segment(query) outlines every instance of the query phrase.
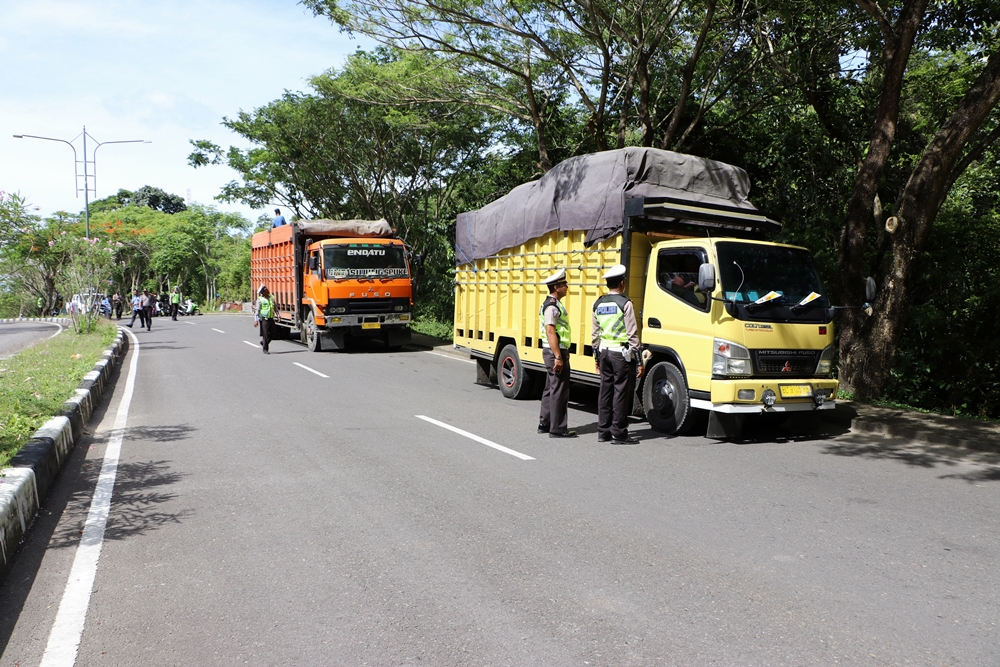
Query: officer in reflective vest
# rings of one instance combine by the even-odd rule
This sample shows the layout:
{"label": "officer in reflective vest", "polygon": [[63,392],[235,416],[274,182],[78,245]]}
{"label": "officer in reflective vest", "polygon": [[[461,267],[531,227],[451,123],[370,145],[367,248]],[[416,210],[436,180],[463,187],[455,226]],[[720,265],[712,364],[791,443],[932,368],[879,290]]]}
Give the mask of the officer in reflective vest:
{"label": "officer in reflective vest", "polygon": [[179,291],[179,287],[175,286],[172,291],[170,297],[170,312],[172,320],[176,322],[181,299],[181,295]]}
{"label": "officer in reflective vest", "polygon": [[567,312],[561,301],[569,291],[565,268],[560,270],[545,278],[544,283],[548,286],[549,294],[539,311],[540,336],[542,340],[543,349],[542,353],[546,368],[546,383],[542,397],[538,433],[548,433],[550,438],[569,438],[576,437],[576,432],[568,429],[568,418],[567,413],[570,388],[570,370],[569,353],[571,333]]}
{"label": "officer in reflective vest", "polygon": [[264,354],[269,355],[269,343],[273,332],[274,320],[274,313],[275,309],[273,300],[266,285],[261,284],[258,290],[258,298],[257,309],[255,319],[255,326],[260,326],[261,343]]}
{"label": "officer in reflective vest", "polygon": [[635,380],[642,375],[643,369],[639,352],[638,330],[632,301],[624,295],[626,266],[620,264],[613,267],[602,276],[611,292],[599,298],[594,304],[592,343],[598,372],[601,378],[599,396],[598,429],[598,441],[616,444],[637,444],[638,440],[628,435],[628,419]]}

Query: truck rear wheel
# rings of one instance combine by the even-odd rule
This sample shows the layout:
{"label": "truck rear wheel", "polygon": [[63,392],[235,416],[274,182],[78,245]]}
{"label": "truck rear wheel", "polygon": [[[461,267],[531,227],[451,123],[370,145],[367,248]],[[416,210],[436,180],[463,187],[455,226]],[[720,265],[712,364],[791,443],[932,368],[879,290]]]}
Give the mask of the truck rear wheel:
{"label": "truck rear wheel", "polygon": [[304,332],[305,342],[309,351],[316,352],[322,351],[322,335],[316,326],[313,314],[310,312],[307,316],[304,326]]}
{"label": "truck rear wheel", "polygon": [[687,386],[683,375],[675,365],[668,362],[659,362],[648,371],[643,386],[643,404],[648,422],[656,430],[669,434],[678,434],[692,421],[692,411]]}
{"label": "truck rear wheel", "polygon": [[497,377],[501,392],[506,398],[517,399],[527,398],[531,391],[532,384],[531,379],[520,361],[516,346],[508,343],[501,351],[497,366]]}

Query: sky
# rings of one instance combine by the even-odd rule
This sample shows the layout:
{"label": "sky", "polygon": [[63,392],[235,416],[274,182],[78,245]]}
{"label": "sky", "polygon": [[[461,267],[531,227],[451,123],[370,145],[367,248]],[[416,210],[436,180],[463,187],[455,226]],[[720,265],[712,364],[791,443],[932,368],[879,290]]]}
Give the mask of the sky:
{"label": "sky", "polygon": [[83,160],[82,130],[86,126],[89,158],[95,143],[141,139],[152,143],[104,144],[96,153],[96,199],[150,185],[195,202],[241,213],[253,222],[262,214],[272,215],[273,205],[264,210],[214,201],[224,184],[237,179],[237,173],[225,166],[189,167],[186,160],[192,149],[189,140],[207,139],[223,147],[249,148],[248,143],[221,125],[222,118],[257,108],[281,96],[285,90],[306,91],[310,77],[343,65],[348,55],[360,48],[373,49],[372,42],[350,38],[325,18],[317,17],[293,0],[121,0],[0,0],[0,190],[19,193],[44,217],[61,210],[79,213],[84,207],[82,164],[78,195],[74,183],[73,152],[69,145],[53,141],[12,138],[14,134],[37,135],[73,142],[79,160]]}

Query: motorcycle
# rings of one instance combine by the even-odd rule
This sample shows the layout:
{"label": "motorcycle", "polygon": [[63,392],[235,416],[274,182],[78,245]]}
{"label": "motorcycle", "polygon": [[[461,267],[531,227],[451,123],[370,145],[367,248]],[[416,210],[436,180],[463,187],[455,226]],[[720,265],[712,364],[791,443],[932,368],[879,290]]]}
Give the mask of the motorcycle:
{"label": "motorcycle", "polygon": [[178,307],[178,315],[182,316],[195,315],[200,314],[198,310],[198,304],[190,299],[188,299]]}

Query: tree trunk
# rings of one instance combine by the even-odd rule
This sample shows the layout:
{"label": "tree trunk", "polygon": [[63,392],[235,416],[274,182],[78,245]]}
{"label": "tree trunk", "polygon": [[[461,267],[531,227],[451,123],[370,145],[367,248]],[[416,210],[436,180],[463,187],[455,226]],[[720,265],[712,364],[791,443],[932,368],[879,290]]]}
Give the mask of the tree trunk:
{"label": "tree trunk", "polygon": [[877,396],[882,390],[887,380],[897,345],[907,321],[916,261],[924,250],[932,225],[956,178],[969,165],[968,161],[960,161],[965,146],[1000,100],[1000,49],[991,55],[985,69],[924,151],[913,170],[897,205],[898,227],[891,236],[893,252],[891,269],[876,302],[877,315],[862,327],[864,341],[863,352],[853,354],[852,385],[855,393],[862,398]]}
{"label": "tree trunk", "polygon": [[[866,233],[873,220],[873,207],[879,184],[895,140],[903,80],[914,39],[929,0],[916,0],[906,7],[894,29],[890,30],[882,24],[884,20],[875,5],[867,0],[856,0],[858,5],[876,16],[885,37],[885,66],[882,91],[872,130],[868,152],[859,170],[841,234],[838,264],[842,283],[841,300],[848,305],[860,305],[863,297]],[[840,372],[841,388],[864,400],[873,396],[867,375],[869,371],[868,346],[861,335],[866,323],[860,310],[843,311],[840,326]]]}

